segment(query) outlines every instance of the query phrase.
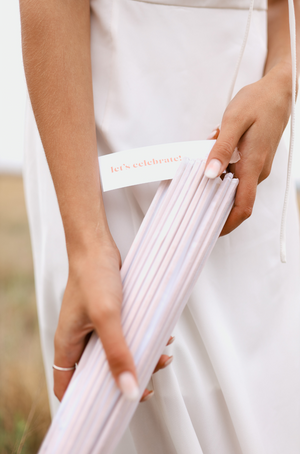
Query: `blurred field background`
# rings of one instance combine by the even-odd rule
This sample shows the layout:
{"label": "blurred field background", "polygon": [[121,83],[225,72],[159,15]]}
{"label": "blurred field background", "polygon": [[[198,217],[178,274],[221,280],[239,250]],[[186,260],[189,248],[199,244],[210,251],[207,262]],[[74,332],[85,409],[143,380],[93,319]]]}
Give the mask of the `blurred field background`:
{"label": "blurred field background", "polygon": [[[50,415],[47,397],[46,383],[43,369],[36,310],[32,259],[28,225],[27,221],[22,178],[18,176],[0,175],[0,327],[0,356],[1,360],[0,377],[0,454],[36,454],[50,423]],[[300,196],[298,198],[300,208]]]}
{"label": "blurred field background", "polygon": [[23,184],[21,176],[11,176],[0,174],[0,362],[0,454],[36,454],[50,423],[50,415],[47,397],[47,393],[40,346],[35,297],[32,256],[23,190]]}

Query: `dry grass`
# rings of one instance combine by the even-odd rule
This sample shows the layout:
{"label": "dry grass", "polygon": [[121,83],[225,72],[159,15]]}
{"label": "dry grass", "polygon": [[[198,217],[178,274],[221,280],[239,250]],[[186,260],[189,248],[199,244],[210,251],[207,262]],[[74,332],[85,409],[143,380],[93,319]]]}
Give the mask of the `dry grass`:
{"label": "dry grass", "polygon": [[37,452],[50,422],[50,416],[40,347],[34,289],[32,258],[23,191],[22,178],[0,175],[0,315],[0,355],[1,359],[0,378],[0,454],[33,454]]}
{"label": "dry grass", "polygon": [[[50,423],[50,416],[40,347],[34,291],[33,270],[29,234],[24,200],[22,178],[0,175],[0,348],[1,367],[0,372],[0,454],[36,454]],[[300,193],[298,199],[300,209]]]}

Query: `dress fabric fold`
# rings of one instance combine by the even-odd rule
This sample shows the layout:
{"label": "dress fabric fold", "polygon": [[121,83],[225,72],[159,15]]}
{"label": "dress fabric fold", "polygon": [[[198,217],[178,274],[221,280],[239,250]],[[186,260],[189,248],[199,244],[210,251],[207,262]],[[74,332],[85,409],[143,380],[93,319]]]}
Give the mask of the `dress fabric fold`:
{"label": "dress fabric fold", "polygon": [[[286,244],[287,264],[280,263],[280,225],[286,180],[288,150],[282,139],[277,150],[270,176],[258,186],[252,216],[228,236],[219,238],[195,284],[188,302],[172,333],[176,339],[164,352],[175,357],[172,364],[152,377],[150,384],[156,393],[152,399],[138,406],[130,423],[114,454],[273,454],[281,453],[299,454],[300,450],[300,308],[300,267],[299,226],[295,187],[291,187],[287,212]],[[245,34],[250,0],[91,0],[91,49],[94,101],[99,155],[151,145],[205,139],[221,121]],[[31,107],[28,101],[26,120],[24,179],[33,250],[37,301],[41,340],[52,414],[57,411],[58,403],[53,393],[52,367],[54,354],[53,340],[68,273],[68,265],[63,227],[53,185]],[[158,188],[156,183],[115,190],[104,194],[104,203],[110,229],[124,261]],[[248,38],[237,79],[234,94],[244,86],[258,81],[263,74],[267,48],[267,0],[255,0]]]}

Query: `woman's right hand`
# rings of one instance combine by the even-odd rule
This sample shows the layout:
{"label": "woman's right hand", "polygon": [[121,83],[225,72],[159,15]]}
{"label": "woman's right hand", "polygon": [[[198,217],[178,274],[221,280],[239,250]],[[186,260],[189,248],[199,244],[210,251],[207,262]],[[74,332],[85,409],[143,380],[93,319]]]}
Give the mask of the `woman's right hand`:
{"label": "woman's right hand", "polygon": [[[134,361],[123,334],[121,324],[122,286],[120,274],[121,261],[119,252],[113,241],[107,240],[102,244],[91,249],[85,254],[80,254],[80,258],[70,260],[69,269],[69,276],[62,304],[58,325],[55,336],[55,365],[64,368],[73,367],[75,363],[79,362],[81,356],[88,341],[90,333],[95,330],[101,340],[113,376],[124,395],[129,399],[134,400],[138,398],[139,392]],[[54,391],[57,398],[61,400],[75,371],[59,371],[54,368]],[[164,368],[171,363],[173,357],[163,354],[160,358],[154,372]],[[147,389],[143,393],[141,401],[147,401],[154,393]],[[170,338],[168,345],[173,342],[174,338]]]}
{"label": "woman's right hand", "polygon": [[[23,59],[31,103],[53,181],[63,223],[69,260],[69,275],[55,337],[55,353],[54,364],[63,368],[72,367],[80,358],[91,333],[94,329],[102,341],[113,376],[123,392],[132,398],[138,394],[134,362],[123,335],[121,325],[122,286],[120,276],[120,255],[109,232],[101,192],[93,96],[90,32],[90,0],[82,0],[75,2],[58,2],[54,0],[20,0],[22,32]],[[57,397],[61,400],[74,372],[54,370],[54,390]],[[164,354],[157,367],[161,368],[171,359]]]}
{"label": "woman's right hand", "polygon": [[[58,325],[55,336],[55,365],[64,368],[71,367],[79,361],[92,331],[96,331],[104,347],[111,371],[118,385],[126,396],[130,399],[136,399],[139,393],[134,362],[124,337],[121,324],[122,285],[120,275],[120,269],[121,261],[119,252],[115,245],[107,241],[92,248],[69,263],[69,276],[63,299]],[[59,371],[54,369],[54,391],[57,398],[61,400],[73,375],[73,371]]]}

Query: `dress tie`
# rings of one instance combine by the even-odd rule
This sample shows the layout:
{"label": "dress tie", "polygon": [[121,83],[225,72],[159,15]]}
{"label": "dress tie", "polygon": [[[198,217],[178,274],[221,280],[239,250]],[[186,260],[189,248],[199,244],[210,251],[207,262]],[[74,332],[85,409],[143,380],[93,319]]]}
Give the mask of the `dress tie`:
{"label": "dress tie", "polygon": [[290,43],[291,49],[292,71],[292,104],[291,111],[290,134],[289,152],[288,157],[287,177],[284,201],[282,213],[280,237],[280,255],[282,263],[286,263],[286,228],[288,204],[289,195],[291,183],[292,161],[294,148],[295,136],[295,118],[296,96],[297,61],[296,58],[296,32],[295,13],[293,0],[288,0],[289,14]]}
{"label": "dress tie", "polygon": [[[290,137],[287,172],[287,176],[284,200],[281,219],[280,240],[280,258],[282,263],[286,263],[286,228],[287,218],[288,202],[291,183],[292,161],[294,148],[295,134],[295,115],[296,93],[297,64],[296,55],[296,34],[295,13],[293,0],[288,0],[289,16],[290,43],[291,49],[292,71],[292,106],[291,110]],[[254,0],[251,0],[249,10],[245,33],[239,56],[230,89],[227,104],[231,101],[236,81],[246,45],[248,39],[252,16],[254,5]]]}

